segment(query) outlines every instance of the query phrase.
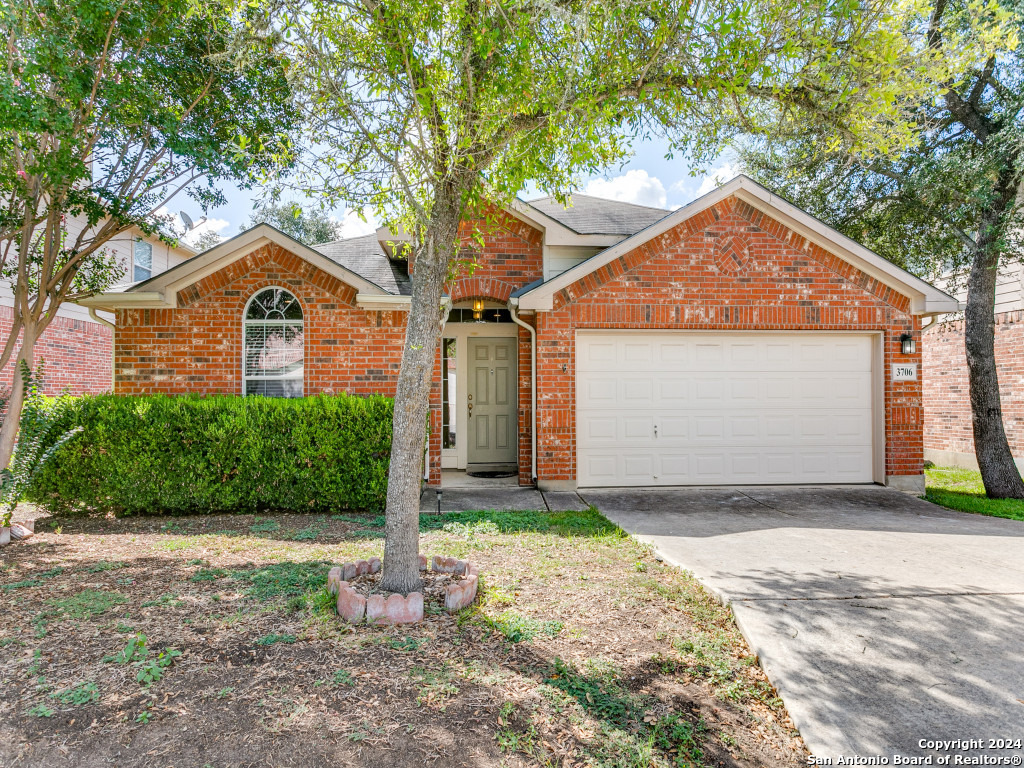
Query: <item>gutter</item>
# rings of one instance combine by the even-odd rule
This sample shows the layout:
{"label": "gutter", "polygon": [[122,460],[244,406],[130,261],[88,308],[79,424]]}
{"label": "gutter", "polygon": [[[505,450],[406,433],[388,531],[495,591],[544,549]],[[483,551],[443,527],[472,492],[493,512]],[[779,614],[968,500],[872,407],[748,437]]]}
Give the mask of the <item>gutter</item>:
{"label": "gutter", "polygon": [[512,321],[529,332],[531,339],[531,477],[533,484],[537,486],[537,378],[536,355],[536,329],[520,319],[517,313],[518,298],[511,298],[507,305]]}

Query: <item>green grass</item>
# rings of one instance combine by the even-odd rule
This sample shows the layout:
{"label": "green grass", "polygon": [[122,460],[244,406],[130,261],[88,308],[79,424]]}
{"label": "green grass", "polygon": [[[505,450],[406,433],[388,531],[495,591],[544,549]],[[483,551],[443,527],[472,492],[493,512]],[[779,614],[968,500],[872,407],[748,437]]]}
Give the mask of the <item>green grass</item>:
{"label": "green grass", "polygon": [[86,570],[90,573],[96,573],[125,568],[128,564],[122,561],[109,561],[101,560],[87,567]]}
{"label": "green grass", "polygon": [[245,595],[263,602],[280,597],[291,597],[304,595],[309,592],[318,591],[324,585],[331,563],[324,561],[315,561],[299,562],[286,561],[262,566],[249,570],[237,570],[232,572],[232,578],[247,583]]}
{"label": "green grass", "polygon": [[1024,521],[1024,500],[1010,499],[990,499],[986,498],[980,472],[966,469],[945,467],[926,468],[926,489],[925,499],[936,504],[959,511]]}
{"label": "green grass", "polygon": [[118,593],[92,589],[86,589],[68,598],[47,600],[47,604],[66,618],[75,619],[88,619],[101,614],[113,607],[129,602],[126,597]]}
{"label": "green grass", "polygon": [[[420,531],[425,532],[443,530],[463,537],[484,534],[504,534],[529,532],[550,533],[563,536],[604,537],[622,538],[626,534],[594,508],[585,511],[575,512],[508,511],[483,510],[420,515]],[[367,529],[352,532],[361,537],[371,538],[379,534],[372,529],[384,529],[385,517],[380,515],[374,518],[358,519]]]}
{"label": "green grass", "polygon": [[190,580],[195,583],[204,582],[211,582],[225,577],[229,574],[225,569],[219,568],[203,568],[193,574]]}
{"label": "green grass", "polygon": [[563,627],[562,622],[550,620],[538,620],[521,614],[513,610],[506,610],[496,617],[488,617],[483,615],[484,623],[492,629],[504,635],[506,639],[513,643],[527,642],[542,634],[546,636],[553,637],[559,634]]}
{"label": "green grass", "polygon": [[295,643],[297,639],[295,635],[287,634],[281,634],[274,633],[258,638],[255,642],[255,644],[261,646],[266,646],[273,645],[277,643],[282,643],[291,644]]}

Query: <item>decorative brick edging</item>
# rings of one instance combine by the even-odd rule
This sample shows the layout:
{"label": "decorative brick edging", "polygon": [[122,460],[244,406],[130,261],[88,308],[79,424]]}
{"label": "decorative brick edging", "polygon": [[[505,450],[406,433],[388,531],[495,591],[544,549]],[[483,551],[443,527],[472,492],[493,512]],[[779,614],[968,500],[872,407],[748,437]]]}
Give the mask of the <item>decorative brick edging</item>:
{"label": "decorative brick edging", "polygon": [[448,573],[465,576],[464,580],[448,585],[445,590],[445,609],[450,613],[456,612],[470,605],[476,598],[479,583],[478,568],[470,562],[449,557],[433,556],[430,569],[435,572]]}
{"label": "decorative brick edging", "polygon": [[[424,619],[424,600],[422,592],[413,592],[405,597],[398,594],[361,596],[348,581],[364,574],[376,574],[382,569],[381,559],[376,557],[334,567],[328,572],[327,587],[331,594],[337,596],[337,613],[349,623],[358,623],[364,620],[368,623],[389,624],[417,623]],[[449,585],[445,589],[445,608],[450,614],[469,606],[476,598],[479,582],[477,566],[467,561],[435,556],[431,562],[431,571],[438,573],[449,573],[466,577],[460,581]],[[419,557],[419,570],[427,571],[427,559],[422,553]]]}

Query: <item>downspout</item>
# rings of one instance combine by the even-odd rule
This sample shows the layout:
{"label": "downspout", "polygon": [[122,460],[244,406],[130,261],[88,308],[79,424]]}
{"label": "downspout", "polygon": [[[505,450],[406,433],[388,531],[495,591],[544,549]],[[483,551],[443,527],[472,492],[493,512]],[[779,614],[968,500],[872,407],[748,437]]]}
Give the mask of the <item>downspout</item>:
{"label": "downspout", "polygon": [[511,298],[507,304],[512,321],[529,332],[531,339],[531,477],[533,484],[537,486],[537,400],[536,329],[520,319],[517,314],[518,298]]}
{"label": "downspout", "polygon": [[107,326],[112,330],[111,361],[111,391],[113,391],[114,384],[116,376],[116,325],[98,316],[95,308],[89,306],[88,311],[89,317],[98,323]]}

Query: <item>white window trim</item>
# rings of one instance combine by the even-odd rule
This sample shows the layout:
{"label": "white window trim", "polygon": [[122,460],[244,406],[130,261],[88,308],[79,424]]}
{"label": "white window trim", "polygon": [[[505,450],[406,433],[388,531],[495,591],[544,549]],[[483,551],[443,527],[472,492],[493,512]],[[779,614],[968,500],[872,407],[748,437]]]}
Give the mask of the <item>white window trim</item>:
{"label": "white window trim", "polygon": [[[152,243],[140,237],[136,237],[132,242],[131,255],[131,271],[132,282],[138,282],[147,280],[153,277],[155,273],[154,264],[155,250]],[[149,275],[144,278],[136,278],[136,270],[139,266],[136,260],[137,256],[137,247],[141,244],[148,246],[150,250],[150,265],[148,269]]]}
{"label": "white window trim", "polygon": [[[247,383],[249,379],[268,381],[282,381],[287,379],[277,376],[248,376],[246,370],[246,329],[249,324],[258,324],[262,326],[277,325],[283,327],[287,325],[300,325],[303,333],[303,374],[301,378],[301,393],[298,397],[305,397],[305,362],[307,355],[305,329],[306,309],[296,293],[289,288],[279,285],[268,285],[254,291],[244,305],[242,313],[241,364],[241,390],[243,396],[248,396]],[[294,320],[248,320],[247,316],[249,307],[255,298],[265,291],[274,289],[283,291],[292,296],[299,305],[302,312],[302,319],[298,321]]]}

